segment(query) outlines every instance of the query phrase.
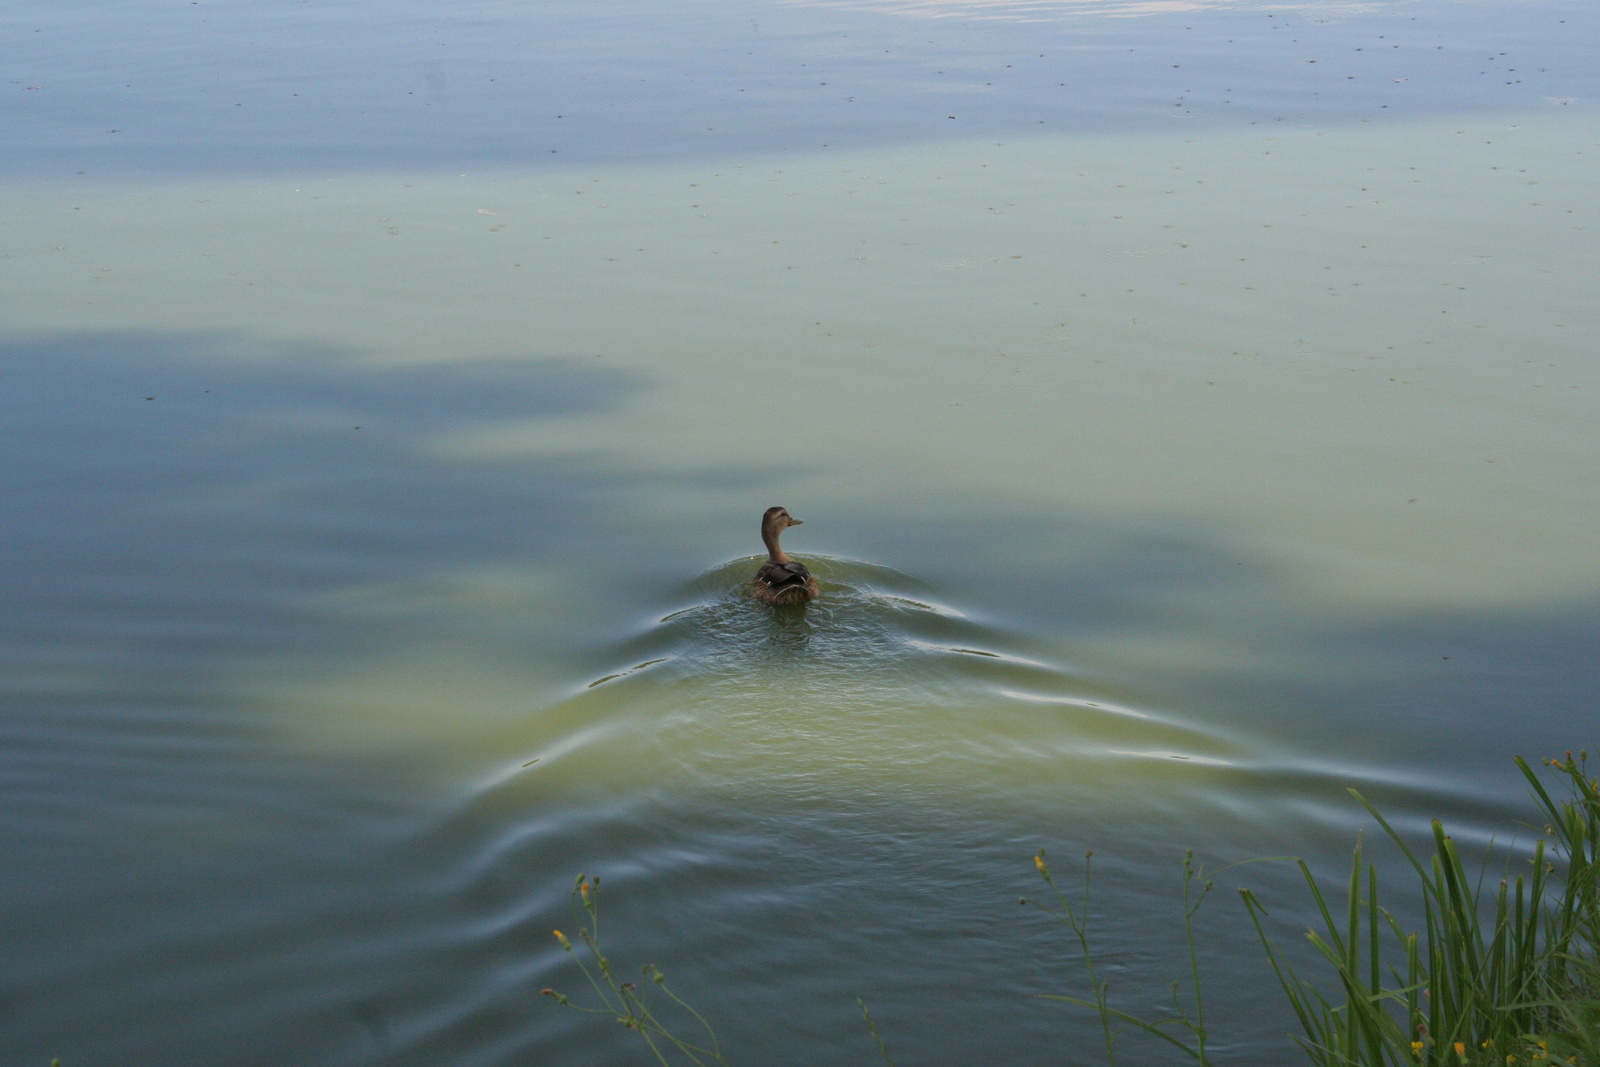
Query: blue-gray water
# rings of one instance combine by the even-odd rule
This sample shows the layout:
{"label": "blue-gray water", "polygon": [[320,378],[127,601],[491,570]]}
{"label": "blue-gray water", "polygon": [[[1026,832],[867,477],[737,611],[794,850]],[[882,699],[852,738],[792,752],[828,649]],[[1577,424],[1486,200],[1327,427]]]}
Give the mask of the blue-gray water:
{"label": "blue-gray water", "polygon": [[[1525,790],[1510,761],[1595,743],[1600,617],[1595,336],[1596,22],[1590,6],[1545,3],[1197,4],[990,2],[536,5],[212,4],[206,0],[6,11],[0,269],[4,703],[0,710],[0,1060],[22,1064],[620,1064],[646,1061],[633,1034],[555,1006],[539,989],[584,990],[549,931],[575,927],[567,893],[579,871],[603,875],[608,944],[618,964],[657,963],[714,1022],[734,1063],[874,1062],[854,997],[865,997],[899,1063],[1097,1063],[1095,1021],[1035,995],[1086,990],[1064,932],[1015,901],[1040,889],[1030,856],[1044,846],[1064,881],[1095,850],[1094,936],[1123,1007],[1159,1012],[1180,970],[1179,864],[1297,854],[1336,879],[1366,819],[1344,790],[1358,787],[1410,833],[1443,816],[1464,843],[1527,836]],[[1285,1012],[1231,889],[1255,887],[1287,943],[1313,916],[1289,864],[1230,870],[1202,913],[1212,1030],[1233,1062],[1292,1062]],[[803,613],[774,613],[738,596],[769,504],[806,519],[784,542],[819,574],[825,595]]]}

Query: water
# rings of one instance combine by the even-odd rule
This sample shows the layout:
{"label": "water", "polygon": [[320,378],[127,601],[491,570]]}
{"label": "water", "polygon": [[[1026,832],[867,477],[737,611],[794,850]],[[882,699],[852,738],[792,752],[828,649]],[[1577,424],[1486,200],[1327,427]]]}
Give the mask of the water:
{"label": "water", "polygon": [[[736,1063],[873,1062],[854,997],[865,997],[900,1063],[1095,1062],[1095,1024],[1034,994],[1085,990],[1062,933],[1016,899],[1039,891],[1030,856],[1044,846],[1065,882],[1095,850],[1095,936],[1124,1006],[1158,1012],[1178,973],[1179,863],[1297,854],[1335,878],[1366,819],[1344,790],[1357,787],[1411,834],[1441,815],[1464,843],[1521,833],[1528,808],[1511,760],[1593,743],[1599,623],[1593,298],[1594,15],[1576,4],[1275,6],[892,3],[360,10],[329,4],[87,6],[6,16],[13,74],[4,130],[4,568],[4,1060],[16,1063],[642,1063],[633,1036],[537,996],[582,984],[548,931],[573,928],[568,893],[578,872],[601,873],[613,958],[658,964],[714,1021]],[[1290,865],[1229,870],[1202,915],[1213,1029],[1234,1062],[1287,1062],[1286,1016],[1230,891],[1252,885],[1289,943],[1312,917]],[[774,613],[739,596],[769,504],[805,518],[784,545],[816,569],[825,595],[805,611]]]}

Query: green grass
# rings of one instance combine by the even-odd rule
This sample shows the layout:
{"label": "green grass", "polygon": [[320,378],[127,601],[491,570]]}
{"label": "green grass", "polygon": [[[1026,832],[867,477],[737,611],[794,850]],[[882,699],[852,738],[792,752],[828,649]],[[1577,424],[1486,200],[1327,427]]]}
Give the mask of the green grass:
{"label": "green grass", "polygon": [[1298,977],[1261,930],[1262,904],[1246,890],[1244,901],[1303,1031],[1299,1042],[1315,1065],[1423,1064],[1427,1065],[1572,1063],[1600,1065],[1600,963],[1600,885],[1596,858],[1600,837],[1600,789],[1569,752],[1567,759],[1546,761],[1567,787],[1565,797],[1556,800],[1524,760],[1516,761],[1532,788],[1544,826],[1531,858],[1491,884],[1470,875],[1452,839],[1437,820],[1432,823],[1433,853],[1425,862],[1414,854],[1375,807],[1354,794],[1401,850],[1416,879],[1425,918],[1421,931],[1405,931],[1379,902],[1378,872],[1357,846],[1344,908],[1336,912],[1303,862],[1301,868],[1323,924],[1306,935],[1337,976],[1329,993]]}
{"label": "green grass", "polygon": [[[1294,1039],[1314,1067],[1600,1067],[1600,781],[1588,776],[1585,751],[1575,759],[1569,751],[1565,760],[1545,760],[1557,784],[1554,796],[1524,759],[1515,762],[1529,782],[1542,829],[1531,856],[1518,860],[1504,853],[1505,871],[1496,879],[1470,874],[1451,838],[1436,819],[1432,825],[1432,854],[1420,859],[1374,806],[1351,791],[1399,849],[1416,882],[1408,903],[1422,906],[1422,929],[1407,931],[1380,901],[1378,867],[1365,859],[1359,837],[1342,902],[1322,886],[1304,861],[1297,861],[1320,923],[1305,935],[1325,966],[1315,980],[1298,975],[1287,955],[1265,932],[1266,907],[1249,889],[1240,890],[1244,907],[1301,1031]],[[1215,879],[1185,854],[1182,903],[1188,975],[1172,984],[1173,1013],[1164,1019],[1148,1020],[1114,1007],[1096,968],[1088,931],[1091,853],[1085,857],[1081,899],[1075,902],[1058,888],[1042,850],[1033,860],[1054,901],[1031,901],[1070,929],[1087,973],[1089,996],[1041,994],[1097,1013],[1108,1064],[1116,1066],[1118,1036],[1131,1030],[1156,1039],[1205,1067],[1214,1064],[1195,937],[1195,918],[1213,888]],[[589,952],[587,962],[559,930],[555,936],[573,957],[603,1006],[583,1007],[549,988],[543,992],[570,1008],[608,1017],[639,1033],[658,1062],[728,1067],[709,1022],[666,988],[664,976],[651,964],[641,969],[644,986],[620,979],[599,947],[598,882],[580,876],[573,895],[583,921],[579,939]],[[693,1032],[705,1036],[686,1040],[652,1003],[652,996]],[[894,1063],[863,1002],[862,1014],[886,1062]]]}
{"label": "green grass", "polygon": [[[1544,831],[1525,867],[1489,885],[1470,876],[1456,847],[1437,819],[1433,823],[1433,854],[1425,863],[1413,854],[1381,814],[1355,794],[1405,856],[1416,877],[1425,916],[1421,932],[1405,932],[1379,903],[1377,870],[1356,851],[1344,910],[1337,918],[1309,870],[1300,864],[1323,924],[1307,936],[1335,972],[1339,983],[1332,997],[1296,977],[1263,934],[1262,941],[1305,1033],[1299,1041],[1315,1064],[1510,1064],[1556,1062],[1600,1065],[1597,947],[1600,943],[1600,885],[1596,863],[1600,834],[1600,789],[1586,774],[1584,756],[1576,760],[1546,760],[1568,789],[1558,801],[1523,759],[1516,762],[1533,789]],[[1245,901],[1260,933],[1261,904],[1246,892]]]}
{"label": "green grass", "polygon": [[[1432,823],[1432,855],[1424,862],[1361,794],[1351,792],[1398,847],[1415,877],[1424,920],[1421,931],[1407,931],[1380,902],[1378,869],[1366,860],[1359,838],[1341,907],[1302,861],[1297,861],[1321,923],[1305,935],[1333,974],[1319,982],[1300,976],[1264,931],[1265,905],[1248,889],[1239,891],[1251,921],[1301,1029],[1296,1042],[1316,1067],[1525,1067],[1564,1063],[1600,1067],[1600,787],[1586,772],[1586,752],[1568,759],[1545,761],[1565,789],[1555,798],[1524,760],[1515,761],[1532,788],[1544,831],[1529,859],[1492,882],[1470,875],[1454,843],[1437,820]],[[1203,1065],[1212,1065],[1194,937],[1193,917],[1214,883],[1185,856],[1184,917],[1188,948],[1190,995],[1180,1000],[1178,982],[1173,987],[1175,1014],[1151,1021],[1114,1008],[1097,976],[1086,930],[1089,872],[1086,858],[1083,902],[1075,909],[1060,892],[1041,853],[1034,861],[1058,903],[1049,910],[1070,929],[1083,955],[1092,997],[1050,996],[1094,1010],[1101,1019],[1108,1063],[1115,1065],[1118,1025],[1159,1038]]]}

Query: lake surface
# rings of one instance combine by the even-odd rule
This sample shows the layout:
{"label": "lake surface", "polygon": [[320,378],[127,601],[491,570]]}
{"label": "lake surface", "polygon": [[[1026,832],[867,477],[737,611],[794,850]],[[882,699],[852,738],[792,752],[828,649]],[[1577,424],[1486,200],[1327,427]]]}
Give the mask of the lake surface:
{"label": "lake surface", "polygon": [[[576,928],[569,894],[579,871],[603,876],[608,951],[621,967],[657,962],[742,1064],[874,1063],[860,996],[900,1064],[1100,1063],[1098,1021],[1035,995],[1088,990],[1064,930],[1016,900],[1041,891],[1031,856],[1044,847],[1065,886],[1094,849],[1093,936],[1120,1007],[1159,1014],[1182,970],[1180,865],[1297,854],[1337,882],[1367,817],[1345,791],[1358,788],[1408,834],[1441,816],[1462,843],[1530,841],[1525,785],[1511,764],[1600,741],[1599,366],[1594,358],[1600,14],[1580,3],[842,2],[387,5],[77,3],[7,12],[0,280],[5,589],[0,824],[0,1058],[11,1064],[639,1064],[636,1036],[538,995],[586,990],[549,931]],[[1212,1037],[1232,1063],[1294,1062],[1284,1005],[1231,889],[1255,888],[1288,944],[1314,917],[1294,866],[1273,861],[1227,871],[1200,915]],[[803,612],[773,612],[742,597],[770,504],[805,519],[784,544],[818,573],[824,596]]]}

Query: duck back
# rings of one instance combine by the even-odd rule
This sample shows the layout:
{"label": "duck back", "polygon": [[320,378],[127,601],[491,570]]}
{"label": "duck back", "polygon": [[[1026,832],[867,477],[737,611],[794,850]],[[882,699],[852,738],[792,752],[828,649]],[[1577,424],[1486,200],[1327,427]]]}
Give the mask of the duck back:
{"label": "duck back", "polygon": [[816,597],[819,591],[815,579],[804,564],[793,560],[779,561],[769,561],[757,573],[751,585],[750,595],[756,599],[776,605],[803,604]]}

